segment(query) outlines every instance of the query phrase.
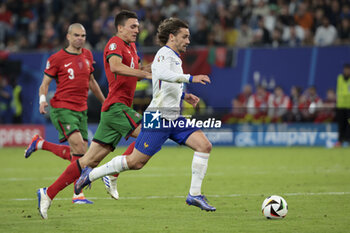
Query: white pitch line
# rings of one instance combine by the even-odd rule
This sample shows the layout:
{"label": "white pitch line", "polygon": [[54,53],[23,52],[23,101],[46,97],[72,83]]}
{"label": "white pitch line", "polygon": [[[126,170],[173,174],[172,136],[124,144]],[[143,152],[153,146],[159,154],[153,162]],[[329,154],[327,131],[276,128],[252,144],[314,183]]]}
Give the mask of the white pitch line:
{"label": "white pitch line", "polygon": [[[332,195],[350,195],[350,192],[321,192],[317,193],[285,193],[281,195],[283,196],[311,196]],[[152,199],[173,199],[184,198],[187,196],[143,196],[145,197],[140,196],[136,197],[121,197],[118,199],[125,200],[133,200]],[[208,197],[222,198],[231,197],[254,196],[262,196],[260,195],[268,196],[265,194],[230,194],[226,195],[205,195]],[[31,201],[38,200],[35,198],[16,198],[14,199],[0,199],[0,200],[7,201],[5,200],[12,201]],[[113,199],[110,197],[90,197],[87,199],[96,200],[100,200]],[[64,201],[71,200],[71,198],[57,198],[54,200],[59,201]]]}

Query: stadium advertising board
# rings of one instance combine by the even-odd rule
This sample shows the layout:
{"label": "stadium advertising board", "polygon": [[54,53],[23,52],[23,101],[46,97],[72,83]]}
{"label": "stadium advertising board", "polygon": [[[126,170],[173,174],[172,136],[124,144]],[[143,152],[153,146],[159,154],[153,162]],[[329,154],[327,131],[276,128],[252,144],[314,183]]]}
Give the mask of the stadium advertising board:
{"label": "stadium advertising board", "polygon": [[[249,124],[244,124],[229,126],[225,126],[220,129],[206,129],[204,132],[213,145],[245,147],[266,146],[278,147],[291,146],[318,146],[333,147],[338,137],[336,124],[328,124],[297,123],[293,124],[255,124],[257,125]],[[167,142],[168,145],[176,145],[169,140]]]}
{"label": "stadium advertising board", "polygon": [[33,135],[38,134],[44,137],[45,137],[45,127],[42,125],[0,125],[0,147],[14,147],[27,146],[31,141]]}
{"label": "stadium advertising board", "polygon": [[332,147],[337,140],[338,137],[336,124],[328,124],[297,123],[293,124],[271,124],[253,125],[245,124],[232,127],[233,139],[232,145],[245,147],[248,146],[321,146]]}

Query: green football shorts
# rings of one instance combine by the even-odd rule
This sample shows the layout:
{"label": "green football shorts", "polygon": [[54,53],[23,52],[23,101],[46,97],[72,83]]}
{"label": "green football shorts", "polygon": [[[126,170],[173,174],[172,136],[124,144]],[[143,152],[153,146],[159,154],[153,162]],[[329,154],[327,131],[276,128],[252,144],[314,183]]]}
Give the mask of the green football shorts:
{"label": "green football shorts", "polygon": [[115,103],[106,111],[101,113],[100,122],[97,129],[93,139],[94,142],[104,145],[108,145],[112,146],[112,151],[114,149],[121,139],[122,137],[128,138],[131,134],[138,126],[142,120],[142,116],[134,110],[124,104],[120,103]]}
{"label": "green football shorts", "polygon": [[53,124],[58,131],[59,133],[59,138],[60,142],[64,142],[68,140],[69,136],[73,133],[77,131],[81,133],[83,139],[86,141],[88,140],[88,135],[87,114],[87,110],[81,112],[75,111],[69,109],[61,108],[51,108],[50,111],[50,117]]}

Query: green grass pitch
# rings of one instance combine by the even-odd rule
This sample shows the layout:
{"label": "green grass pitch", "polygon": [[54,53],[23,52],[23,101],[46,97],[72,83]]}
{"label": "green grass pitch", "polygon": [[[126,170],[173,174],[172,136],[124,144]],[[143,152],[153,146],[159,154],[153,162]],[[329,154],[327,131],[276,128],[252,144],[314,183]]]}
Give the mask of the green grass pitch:
{"label": "green grass pitch", "polygon": [[[245,232],[249,233],[260,232],[264,233],[271,232],[309,233],[350,232],[350,152],[348,148],[336,149],[314,148],[248,148],[214,147],[210,157],[208,171],[201,190],[208,198],[211,204],[217,207],[217,212],[206,212],[194,207],[190,207],[185,204],[185,198],[189,189],[191,173],[192,150],[182,147],[167,147],[162,150],[140,171],[129,171],[122,174],[119,179],[118,188],[121,198],[117,202],[108,196],[101,181],[93,183],[92,189],[84,191],[86,196],[94,201],[94,205],[72,205],[71,200],[74,187],[70,186],[57,195],[48,213],[50,219],[42,220],[37,210],[36,189],[49,186],[67,166],[68,162],[46,151],[35,152],[29,159],[24,159],[23,149],[0,149],[0,232],[8,233],[13,232],[75,232],[93,233],[104,232]],[[289,204],[289,212],[284,220],[267,220],[261,213],[261,205],[265,197],[273,194],[283,196]],[[119,148],[102,162],[107,162],[114,156],[121,153],[126,148]]]}

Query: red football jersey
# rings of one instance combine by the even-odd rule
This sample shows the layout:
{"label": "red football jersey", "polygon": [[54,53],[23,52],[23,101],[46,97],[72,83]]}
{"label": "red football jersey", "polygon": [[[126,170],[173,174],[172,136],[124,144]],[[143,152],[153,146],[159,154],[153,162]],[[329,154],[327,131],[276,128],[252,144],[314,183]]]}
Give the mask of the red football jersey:
{"label": "red football jersey", "polygon": [[108,61],[111,56],[118,56],[122,58],[122,63],[134,69],[138,69],[139,65],[139,58],[137,54],[135,43],[127,43],[117,36],[113,36],[109,41],[106,46],[104,50],[104,66],[106,75],[108,80],[109,88],[109,92],[107,97],[102,107],[102,111],[107,111],[112,104],[117,103],[122,103],[130,107],[131,107],[132,103],[137,82],[137,77],[125,76],[116,74],[111,72],[109,63]]}
{"label": "red football jersey", "polygon": [[50,77],[56,79],[57,88],[54,96],[50,102],[52,107],[57,108],[64,108],[76,111],[85,111],[87,108],[87,101],[89,86],[90,75],[94,70],[93,65],[93,58],[92,53],[88,50],[83,48],[81,54],[76,54],[70,53],[64,49],[61,50],[49,57],[44,73]]}

